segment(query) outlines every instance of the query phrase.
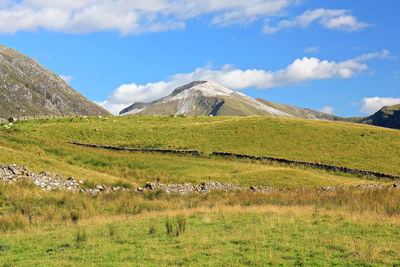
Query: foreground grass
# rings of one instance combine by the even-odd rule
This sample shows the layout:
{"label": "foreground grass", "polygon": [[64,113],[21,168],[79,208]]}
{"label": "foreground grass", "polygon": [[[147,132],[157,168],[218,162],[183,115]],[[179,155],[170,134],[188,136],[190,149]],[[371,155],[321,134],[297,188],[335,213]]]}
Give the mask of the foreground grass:
{"label": "foreground grass", "polygon": [[[75,225],[60,226],[55,229],[39,229],[22,233],[1,235],[0,244],[4,249],[0,253],[0,260],[8,266],[58,266],[62,265],[85,266],[91,265],[112,266],[148,265],[152,266],[181,265],[224,266],[228,265],[243,266],[307,266],[314,265],[325,266],[329,265],[348,266],[393,266],[400,263],[399,220],[392,218],[379,218],[375,215],[354,215],[347,212],[333,212],[307,207],[288,207],[262,206],[255,208],[233,206],[210,209],[200,209],[151,213],[130,217],[95,218],[83,221]],[[170,223],[173,232],[168,233],[166,227]],[[183,224],[185,230],[178,230]]]}
{"label": "foreground grass", "polygon": [[84,118],[44,120],[19,122],[10,130],[2,129],[3,134],[9,132],[15,136],[33,138],[46,142],[50,140],[65,141],[73,141],[131,147],[178,149],[194,149],[206,153],[214,151],[223,151],[280,157],[299,160],[318,162],[396,174],[400,175],[400,156],[400,131],[352,123],[265,117],[195,117],[136,116],[132,117],[89,118],[88,121]]}

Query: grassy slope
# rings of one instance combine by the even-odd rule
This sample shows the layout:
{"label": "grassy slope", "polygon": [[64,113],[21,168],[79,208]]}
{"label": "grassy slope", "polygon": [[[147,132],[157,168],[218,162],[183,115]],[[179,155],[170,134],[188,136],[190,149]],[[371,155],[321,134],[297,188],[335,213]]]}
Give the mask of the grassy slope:
{"label": "grassy slope", "polygon": [[[306,120],[296,120],[260,117],[247,118],[231,117],[162,117],[144,116],[142,117],[122,117],[105,119],[90,118],[88,123],[85,119],[77,118],[19,122],[10,130],[0,129],[0,147],[5,153],[0,153],[0,164],[18,163],[26,165],[36,172],[46,170],[60,173],[64,176],[70,175],[92,183],[103,183],[112,185],[118,181],[133,185],[141,185],[148,181],[160,181],[166,183],[179,183],[186,182],[199,183],[211,180],[246,185],[266,185],[280,187],[294,186],[317,187],[328,185],[354,185],[363,182],[360,178],[342,174],[276,164],[270,164],[244,160],[240,161],[222,158],[208,157],[199,158],[186,156],[118,152],[78,147],[64,143],[64,141],[75,141],[106,144],[121,146],[184,149],[196,149],[208,154],[215,150],[239,152],[260,155],[268,155],[329,163],[399,174],[398,164],[400,160],[395,152],[399,150],[399,132],[374,127]],[[360,145],[351,138],[371,140]],[[360,154],[364,149],[371,153]],[[338,137],[337,127],[342,134]]]}
{"label": "grassy slope", "polygon": [[356,185],[360,183],[371,183],[376,181],[353,176],[319,170],[313,170],[308,168],[288,166],[279,164],[269,164],[246,160],[240,161],[222,158],[202,158],[187,156],[149,154],[109,151],[105,150],[79,147],[50,140],[39,140],[11,135],[0,135],[0,148],[3,152],[0,156],[0,164],[16,163],[29,166],[32,171],[37,172],[44,170],[60,173],[65,177],[72,176],[94,184],[105,184],[112,185],[118,182],[133,185],[143,185],[148,181],[159,181],[165,183],[182,183],[186,182],[199,183],[209,181],[215,181],[233,183],[247,186],[254,185],[261,185],[281,187],[295,186],[318,187],[329,185]]}
{"label": "grassy slope", "polygon": [[33,137],[40,139],[57,139],[61,141],[74,141],[132,147],[186,149],[195,149],[205,153],[210,153],[214,151],[223,151],[245,153],[257,155],[264,155],[339,165],[395,174],[400,175],[400,131],[351,123],[265,117],[248,117],[244,118],[236,117],[165,117],[141,116],[139,117],[123,117],[111,118],[107,120],[92,117],[88,123],[83,119],[76,119],[52,120],[39,122],[29,121],[17,125],[14,134],[18,136]]}
{"label": "grassy slope", "polygon": [[[187,264],[200,265],[323,265],[391,265],[400,263],[398,239],[400,231],[399,191],[365,192],[344,191],[322,194],[312,191],[293,191],[265,194],[215,194],[204,196],[195,195],[183,197],[155,193],[143,194],[113,194],[100,196],[93,199],[88,196],[61,192],[42,192],[35,187],[0,186],[0,262],[13,266],[72,265],[76,266],[99,265],[107,266]],[[248,118],[220,117],[212,118],[154,117],[150,116],[101,119],[65,119],[19,122],[10,130],[0,129],[0,164],[17,163],[27,165],[34,171],[48,170],[76,177],[92,183],[104,183],[111,184],[119,182],[135,185],[154,180],[165,182],[201,182],[211,180],[249,185],[271,185],[281,187],[315,187],[340,184],[351,185],[367,182],[362,178],[335,173],[283,165],[217,158],[119,152],[77,147],[62,142],[75,141],[135,147],[194,149],[207,153],[217,150],[276,156],[304,160],[323,162],[399,174],[399,131],[354,124],[258,117]],[[187,230],[179,236],[165,234],[165,222],[170,216],[175,232],[178,216],[186,218]],[[78,231],[87,235],[77,242]]]}

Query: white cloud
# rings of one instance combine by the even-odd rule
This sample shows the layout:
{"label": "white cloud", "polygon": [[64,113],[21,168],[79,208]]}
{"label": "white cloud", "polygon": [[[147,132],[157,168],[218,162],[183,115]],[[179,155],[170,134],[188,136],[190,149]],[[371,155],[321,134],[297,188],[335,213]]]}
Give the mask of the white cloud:
{"label": "white cloud", "polygon": [[118,87],[101,105],[116,115],[122,108],[126,107],[135,102],[145,101],[146,102],[154,100],[167,95],[176,87],[190,82],[196,80],[209,80],[217,82],[233,90],[239,90],[254,87],[260,89],[266,89],[274,87],[278,87],[315,80],[328,79],[348,79],[368,69],[368,66],[365,61],[375,58],[389,58],[389,52],[385,50],[380,53],[375,53],[367,54],[348,60],[340,62],[321,60],[314,57],[297,59],[285,68],[277,71],[271,71],[252,69],[243,70],[234,68],[232,65],[225,65],[219,70],[215,70],[210,67],[198,68],[191,73],[182,73],[171,76],[168,81],[162,81],[143,85],[131,84],[126,84]]}
{"label": "white cloud", "polygon": [[334,108],[331,106],[327,106],[323,107],[320,111],[325,113],[332,114],[333,114]]}
{"label": "white cloud", "polygon": [[372,114],[376,112],[385,106],[389,106],[393,105],[400,104],[400,98],[384,97],[372,97],[370,98],[365,98],[362,100],[362,104],[361,111],[362,112],[366,114]]}
{"label": "white cloud", "polygon": [[319,47],[317,46],[310,46],[312,47],[307,47],[305,50],[306,53],[314,53],[319,52]]}
{"label": "white cloud", "polygon": [[73,78],[72,76],[68,75],[61,75],[63,74],[59,75],[61,79],[62,79],[67,83],[71,82]]}
{"label": "white cloud", "polygon": [[342,10],[328,9],[318,8],[320,9],[311,10],[307,11],[301,15],[288,20],[283,20],[278,22],[276,26],[265,25],[264,29],[264,33],[269,34],[273,34],[284,29],[293,28],[304,28],[309,27],[312,23],[317,22],[325,28],[333,30],[337,30],[351,32],[359,31],[365,28],[370,25],[363,22],[358,21],[358,19],[350,14],[350,10]]}
{"label": "white cloud", "polygon": [[[285,14],[288,8],[298,5],[302,0],[168,0],[42,0],[22,0],[18,1],[6,0],[0,0],[0,33],[14,33],[20,31],[37,31],[41,29],[52,31],[72,33],[84,33],[102,31],[117,31],[124,35],[129,34],[137,34],[182,29],[188,20],[203,16],[210,17],[211,24],[222,26],[237,24],[249,24],[258,19],[268,21],[275,17],[280,17]],[[347,10],[324,9],[323,8],[308,11],[299,16],[278,22],[276,26],[265,25],[264,33],[274,33],[286,28],[299,27],[304,28],[316,21],[326,28],[347,31],[357,31],[369,26],[365,23],[361,22]]]}
{"label": "white cloud", "polygon": [[137,34],[147,32],[155,32],[179,29],[184,27],[187,20],[206,15],[211,16],[211,23],[223,26],[234,24],[241,24],[253,22],[254,20],[278,15],[289,7],[295,5],[299,0],[194,0],[190,1],[184,0],[57,0],[24,0],[18,1],[0,0],[0,32],[7,33],[14,33],[18,31],[36,31],[41,29],[71,33],[84,33],[98,31],[108,31],[113,30],[118,31],[122,34]]}

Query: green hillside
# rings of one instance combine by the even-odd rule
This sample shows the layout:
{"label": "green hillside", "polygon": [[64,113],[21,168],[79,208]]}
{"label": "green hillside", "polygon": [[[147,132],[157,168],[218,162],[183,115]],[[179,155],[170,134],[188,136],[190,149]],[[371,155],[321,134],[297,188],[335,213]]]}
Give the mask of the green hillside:
{"label": "green hillside", "polygon": [[[368,190],[355,190],[354,186],[367,183],[393,184],[393,181],[320,170],[284,164],[216,157],[208,155],[213,151],[225,151],[312,161],[396,174],[400,174],[400,131],[352,123],[261,117],[200,117],[134,116],[130,117],[99,117],[54,119],[16,122],[13,126],[0,126],[0,165],[14,163],[28,166],[34,172],[45,170],[84,181],[83,187],[92,187],[98,184],[133,186],[143,186],[147,181],[166,183],[199,183],[213,181],[232,183],[244,186],[259,185],[276,187],[279,191],[267,193],[241,192],[231,193],[215,192],[208,194],[170,195],[160,191],[148,192],[115,192],[93,196],[63,191],[46,192],[32,185],[0,183],[0,262],[6,266],[79,266],[98,265],[102,266],[171,265],[300,266],[318,265],[392,266],[400,263],[400,248],[398,240],[400,208],[400,191],[396,189]],[[203,152],[201,157],[154,153],[115,151],[74,146],[65,142],[71,141],[130,147],[177,149],[194,149]],[[344,186],[340,190],[324,192],[320,186]]]}
{"label": "green hillside", "polygon": [[216,151],[223,151],[250,154],[260,156],[271,156],[299,160],[317,162],[382,172],[400,175],[400,131],[351,123],[312,120],[263,117],[195,117],[149,116],[133,117],[85,118],[64,119],[18,122],[11,130],[4,129],[0,132],[4,135],[37,140],[43,143],[71,141],[138,148],[156,148],[186,150],[198,150],[206,154]]}

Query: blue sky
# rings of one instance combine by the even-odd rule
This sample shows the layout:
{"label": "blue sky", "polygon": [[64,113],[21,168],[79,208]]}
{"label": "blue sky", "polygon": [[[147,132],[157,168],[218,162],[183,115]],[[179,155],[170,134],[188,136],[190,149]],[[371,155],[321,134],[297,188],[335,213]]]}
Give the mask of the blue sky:
{"label": "blue sky", "polygon": [[261,97],[271,101],[331,112],[343,116],[361,116],[372,113],[384,105],[400,103],[400,50],[399,19],[400,1],[387,0],[383,3],[375,0],[328,0],[324,1],[310,0],[191,0],[150,0],[146,1],[130,0],[24,0],[18,1],[0,0],[0,43],[36,59],[43,65],[68,80],[69,84],[88,98],[101,104],[114,113],[136,101],[150,101],[166,95],[172,91],[174,87],[195,79],[210,79],[254,97]]}

